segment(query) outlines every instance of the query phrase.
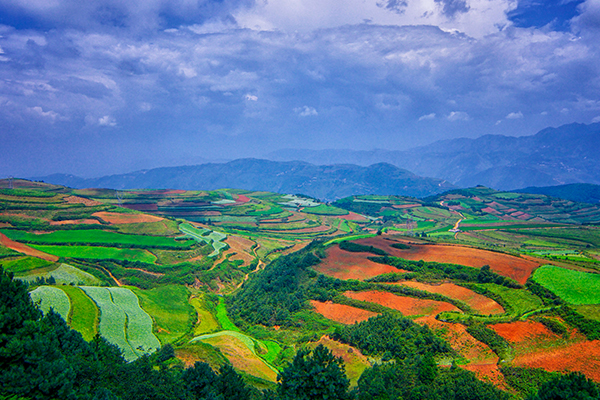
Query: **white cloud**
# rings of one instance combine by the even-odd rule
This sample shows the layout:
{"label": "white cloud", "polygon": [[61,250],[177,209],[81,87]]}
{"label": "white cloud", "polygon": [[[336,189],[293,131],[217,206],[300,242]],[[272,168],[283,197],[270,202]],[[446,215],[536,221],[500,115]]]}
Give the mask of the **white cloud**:
{"label": "white cloud", "polygon": [[258,101],[258,97],[255,95],[250,94],[246,94],[244,98],[246,99],[244,100],[250,101],[254,101],[254,102]]}
{"label": "white cloud", "polygon": [[50,110],[51,111],[43,111],[42,107],[36,106],[35,107],[29,108],[29,110],[38,116],[49,119],[53,122],[57,120],[64,120],[67,119],[63,117],[59,114],[54,111]]}
{"label": "white cloud", "polygon": [[104,126],[115,127],[117,124],[116,120],[111,116],[107,115],[98,119],[98,123],[100,126]]}
{"label": "white cloud", "polygon": [[523,116],[522,112],[518,111],[520,112],[512,112],[508,114],[505,118],[508,119],[519,119],[523,118]]}
{"label": "white cloud", "polygon": [[594,123],[600,122],[600,116],[597,116],[593,118],[591,122]]}
{"label": "white cloud", "polygon": [[445,118],[450,121],[454,122],[455,121],[467,121],[471,120],[470,116],[466,112],[460,111],[453,111]]}
{"label": "white cloud", "polygon": [[435,119],[436,115],[436,113],[429,113],[431,114],[423,115],[420,117],[419,117],[418,121],[431,120]]}
{"label": "white cloud", "polygon": [[300,117],[317,116],[318,114],[317,110],[315,108],[311,107],[304,105],[306,106],[294,108],[294,112],[296,112]]}

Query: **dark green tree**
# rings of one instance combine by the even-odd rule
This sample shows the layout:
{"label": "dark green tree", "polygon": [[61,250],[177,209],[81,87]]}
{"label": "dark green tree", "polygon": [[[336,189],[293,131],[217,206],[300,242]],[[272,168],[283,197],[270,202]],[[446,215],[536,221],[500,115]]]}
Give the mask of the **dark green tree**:
{"label": "dark green tree", "polygon": [[345,374],[345,367],[342,359],[334,356],[331,351],[322,345],[318,345],[312,352],[306,349],[299,350],[292,363],[286,367],[278,378],[278,394],[282,399],[307,400],[339,400],[349,398],[348,390],[349,382]]}
{"label": "dark green tree", "polygon": [[528,398],[531,400],[584,400],[600,399],[600,391],[595,383],[584,375],[578,372],[573,372],[566,375],[557,377],[541,385],[537,395]]}

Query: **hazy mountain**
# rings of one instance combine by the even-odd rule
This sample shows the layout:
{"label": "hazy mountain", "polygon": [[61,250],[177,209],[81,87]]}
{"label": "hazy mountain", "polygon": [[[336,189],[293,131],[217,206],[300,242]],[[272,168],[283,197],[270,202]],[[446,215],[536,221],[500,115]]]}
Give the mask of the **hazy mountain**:
{"label": "hazy mountain", "polygon": [[512,137],[497,135],[486,135],[473,140],[464,138],[440,141],[424,146],[405,151],[376,150],[370,151],[336,150],[296,150],[288,149],[268,154],[266,158],[274,160],[301,160],[317,164],[350,162],[359,165],[369,165],[381,162],[386,162],[411,171],[422,176],[430,176],[445,180],[462,187],[469,187],[479,184],[502,190],[509,190],[532,186],[547,186],[574,183],[591,183],[600,184],[600,122],[591,125],[577,124],[564,125],[557,128],[547,128],[532,136]]}
{"label": "hazy mountain", "polygon": [[558,198],[560,198],[578,202],[596,204],[600,203],[600,185],[590,184],[569,184],[565,185],[544,187],[528,187],[523,189],[515,190],[515,192],[521,193],[542,194]]}
{"label": "hazy mountain", "polygon": [[100,187],[118,189],[151,188],[169,188],[193,190],[210,190],[222,188],[234,188],[250,190],[261,190],[282,193],[300,193],[326,200],[332,200],[356,194],[390,194],[423,197],[452,189],[454,186],[442,180],[433,178],[424,178],[390,164],[380,163],[366,167],[346,164],[318,166],[302,161],[280,162],[256,159],[239,159],[227,163],[217,164],[212,163],[193,166],[169,167],[138,171],[126,174],[106,176],[101,178],[85,179],[69,175],[54,175],[33,179],[76,188]]}

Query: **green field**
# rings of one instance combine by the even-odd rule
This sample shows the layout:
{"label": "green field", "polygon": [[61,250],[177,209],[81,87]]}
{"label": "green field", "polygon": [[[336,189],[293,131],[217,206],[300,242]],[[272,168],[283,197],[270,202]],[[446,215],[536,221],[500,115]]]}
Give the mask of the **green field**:
{"label": "green field", "polygon": [[149,290],[143,290],[133,287],[131,288],[139,298],[141,303],[141,307],[151,316],[155,323],[155,334],[163,344],[172,343],[189,332],[192,327],[194,312],[188,301],[190,295],[188,289],[182,285],[168,285]]}
{"label": "green field", "polygon": [[130,235],[98,230],[68,230],[42,234],[35,234],[19,230],[10,230],[6,229],[0,231],[11,239],[20,242],[40,244],[72,244],[103,245],[117,247],[122,246],[143,248],[148,247],[171,248],[176,249],[189,248],[193,243],[193,241],[178,241],[172,238],[138,235]]}
{"label": "green field", "polygon": [[88,341],[92,340],[98,332],[99,311],[95,303],[80,288],[66,285],[60,288],[67,294],[71,303],[71,309],[67,323],[68,322],[71,328],[81,333],[84,339]]}
{"label": "green field", "polygon": [[54,264],[53,262],[34,257],[27,256],[16,259],[6,260],[0,260],[0,265],[17,276],[25,274],[30,271],[38,269],[46,268]]}
{"label": "green field", "polygon": [[533,277],[535,281],[548,289],[567,302],[571,304],[581,305],[586,304],[600,304],[600,274],[589,273],[561,268],[553,266],[544,266],[539,268],[534,272]]}
{"label": "green field", "polygon": [[125,288],[113,287],[108,289],[110,290],[113,302],[121,308],[125,313],[127,317],[127,328],[126,332],[127,340],[138,356],[140,356],[145,353],[152,353],[160,348],[160,343],[156,337],[152,332],[153,322],[151,316],[140,308],[138,297],[130,290]]}
{"label": "green field", "polygon": [[43,313],[47,313],[51,307],[57,313],[66,321],[68,320],[69,313],[71,306],[68,295],[64,291],[58,288],[49,286],[41,286],[29,293],[33,302],[38,304]]}
{"label": "green field", "polygon": [[318,206],[310,207],[304,207],[303,212],[311,214],[322,215],[330,215],[334,216],[339,215],[348,215],[349,213],[348,211],[337,207],[331,206],[324,204],[319,204]]}
{"label": "green field", "polygon": [[212,257],[217,256],[221,250],[228,245],[222,241],[226,239],[228,236],[222,233],[202,228],[198,228],[188,223],[183,223],[179,225],[180,231],[190,236],[197,241],[212,244],[214,251],[207,256]]}
{"label": "green field", "polygon": [[521,315],[527,312],[545,307],[540,299],[525,289],[514,289],[489,283],[487,284],[479,284],[478,286],[483,287],[491,292],[500,296],[505,302],[509,304],[512,309],[512,314]]}
{"label": "green field", "polygon": [[[136,359],[139,355],[156,350],[161,345],[152,333],[152,320],[139,306],[138,299],[129,289],[123,288],[89,287],[82,287],[86,294],[91,297],[100,310],[99,333],[110,342],[118,346],[123,352],[124,357],[128,360]],[[146,314],[147,318],[142,315]]]}
{"label": "green field", "polygon": [[56,284],[72,285],[98,285],[101,281],[94,276],[78,268],[63,263],[57,268],[49,272],[33,273],[18,278],[28,282],[32,282],[39,278],[43,278],[47,279],[51,277],[55,280]]}
{"label": "green field", "polygon": [[230,319],[227,313],[226,307],[224,301],[223,297],[219,297],[219,302],[216,309],[216,317],[218,321],[222,328],[222,329],[232,331],[238,332],[240,331]]}
{"label": "green field", "polygon": [[194,334],[196,336],[213,332],[220,328],[219,324],[211,312],[207,309],[206,304],[204,297],[194,297],[190,298],[189,302],[194,308],[198,316],[197,324],[194,329]]}
{"label": "green field", "polygon": [[147,263],[154,263],[156,260],[156,256],[144,249],[127,249],[107,247],[91,246],[63,246],[41,245],[31,245],[31,247],[49,254],[55,255],[59,257],[79,258],[88,259],[105,259],[132,260],[141,261]]}

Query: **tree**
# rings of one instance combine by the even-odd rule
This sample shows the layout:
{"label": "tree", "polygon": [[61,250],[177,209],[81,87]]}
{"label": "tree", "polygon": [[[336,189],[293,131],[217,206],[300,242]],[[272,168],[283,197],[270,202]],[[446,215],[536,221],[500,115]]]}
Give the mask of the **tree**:
{"label": "tree", "polygon": [[306,349],[299,350],[292,363],[286,367],[278,378],[278,393],[282,399],[309,400],[328,400],[349,399],[348,393],[349,381],[345,374],[345,367],[342,359],[334,356],[331,351],[322,345],[318,345],[312,352]]}
{"label": "tree", "polygon": [[595,383],[584,375],[578,372],[573,372],[566,375],[557,377],[541,385],[536,396],[530,397],[530,400],[591,400],[600,398],[600,391]]}

